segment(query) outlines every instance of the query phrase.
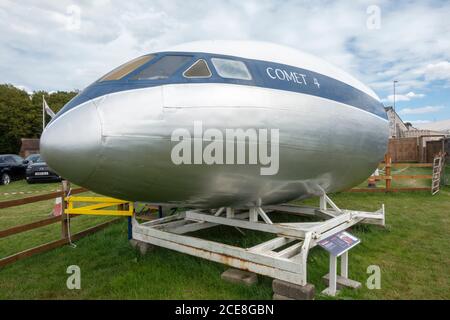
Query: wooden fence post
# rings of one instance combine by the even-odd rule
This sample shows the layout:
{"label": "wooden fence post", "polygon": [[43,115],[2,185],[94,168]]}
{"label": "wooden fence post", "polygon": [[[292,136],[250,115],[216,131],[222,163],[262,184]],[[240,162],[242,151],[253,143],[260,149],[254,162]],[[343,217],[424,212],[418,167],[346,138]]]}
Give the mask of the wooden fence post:
{"label": "wooden fence post", "polygon": [[69,194],[70,188],[70,182],[66,180],[62,180],[62,194],[61,192],[62,199],[62,203],[61,224],[61,235],[63,239],[67,239],[69,235],[69,232],[68,227],[69,221],[67,220],[71,219],[65,214],[65,210],[67,207],[67,203],[65,199]]}
{"label": "wooden fence post", "polygon": [[390,155],[388,152],[385,156],[385,163],[386,187],[386,192],[390,192],[391,190],[391,184],[392,180],[391,171],[392,160]]}

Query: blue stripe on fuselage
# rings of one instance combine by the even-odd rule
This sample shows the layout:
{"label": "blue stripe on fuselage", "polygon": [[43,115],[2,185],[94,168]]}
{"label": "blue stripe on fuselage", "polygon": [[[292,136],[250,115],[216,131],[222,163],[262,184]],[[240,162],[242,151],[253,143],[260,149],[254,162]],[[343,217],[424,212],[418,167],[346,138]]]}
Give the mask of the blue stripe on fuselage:
{"label": "blue stripe on fuselage", "polygon": [[[87,101],[110,93],[169,84],[194,83],[221,83],[253,86],[302,93],[336,101],[364,110],[384,119],[388,119],[383,105],[371,96],[343,82],[319,73],[296,67],[267,61],[256,60],[224,55],[203,53],[165,52],[156,54],[156,58],[145,64],[122,79],[113,81],[96,82],[89,86],[76,96],[59,111],[53,120],[74,107]],[[192,60],[183,66],[173,75],[167,79],[151,80],[131,80],[132,77],[151,64],[156,62],[162,57],[171,54],[180,54],[192,56]],[[252,80],[224,79],[217,74],[210,59],[216,57],[244,61],[252,76]],[[211,78],[186,78],[181,75],[193,62],[201,58],[207,60],[212,73]]]}

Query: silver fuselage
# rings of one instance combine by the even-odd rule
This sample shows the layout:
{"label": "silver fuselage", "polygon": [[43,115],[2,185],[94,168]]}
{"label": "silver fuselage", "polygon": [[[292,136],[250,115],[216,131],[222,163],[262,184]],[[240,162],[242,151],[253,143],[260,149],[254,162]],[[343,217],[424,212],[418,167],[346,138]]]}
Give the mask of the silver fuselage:
{"label": "silver fuselage", "polygon": [[[120,88],[121,84],[112,83],[110,88],[119,88],[91,98],[90,94],[97,88],[88,90],[82,102],[59,113],[46,128],[41,139],[41,153],[51,168],[70,181],[101,194],[125,200],[208,208],[227,207],[244,207],[279,203],[348,189],[364,180],[374,171],[386,152],[388,137],[388,123],[386,119],[359,106],[357,102],[352,105],[341,102],[347,98],[340,96],[341,101],[325,97],[339,96],[327,83],[337,83],[337,89],[357,91],[356,100],[362,93],[344,82],[338,83],[329,76],[322,76],[323,82],[314,86],[312,81],[305,79],[311,87],[301,87],[309,92],[295,92],[291,83],[274,80],[274,67],[264,74],[265,63],[255,59],[262,71],[253,71],[254,77],[259,75],[265,79],[255,79],[247,86],[244,82],[224,83],[217,74],[203,81],[187,81],[179,74],[180,83],[163,83],[146,87],[130,88],[130,80],[121,82],[126,89]],[[201,122],[204,129],[213,128],[223,132],[229,129],[279,129],[279,170],[275,175],[261,175],[261,166],[253,164],[175,164],[170,154],[176,143],[171,139],[173,131],[182,127],[192,132],[194,122]],[[283,86],[291,85],[289,90],[279,89]],[[328,95],[320,96],[320,89]]]}
{"label": "silver fuselage", "polygon": [[[347,189],[361,182],[374,171],[386,151],[388,126],[387,121],[367,112],[336,102],[303,94],[270,89],[222,84],[178,84],[154,87],[110,94],[87,102],[61,116],[46,129],[43,139],[43,153],[48,163],[59,173],[69,180],[102,194],[122,199],[203,207],[240,206],[279,203],[315,195]],[[262,176],[258,165],[205,165],[174,165],[170,157],[174,142],[170,140],[172,132],[178,128],[192,129],[194,121],[201,121],[204,126],[223,130],[233,128],[278,128],[280,135],[279,160],[279,173],[273,176]],[[53,148],[62,149],[54,153],[45,152]],[[63,160],[59,159],[65,152],[71,154]]]}

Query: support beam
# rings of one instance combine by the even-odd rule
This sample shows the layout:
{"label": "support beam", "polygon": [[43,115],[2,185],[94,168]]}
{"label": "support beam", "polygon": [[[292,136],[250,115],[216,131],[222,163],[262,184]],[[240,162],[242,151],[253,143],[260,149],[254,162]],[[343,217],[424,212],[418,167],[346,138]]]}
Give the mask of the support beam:
{"label": "support beam", "polygon": [[[298,238],[304,238],[305,231],[293,227],[276,224],[269,225],[269,224],[258,222],[252,222],[235,219],[229,219],[221,217],[217,217],[201,213],[194,211],[186,211],[186,219],[190,220],[199,221],[205,221],[225,225],[248,229],[272,233],[278,234],[281,236],[286,236]],[[250,215],[257,210],[250,210]]]}
{"label": "support beam", "polygon": [[258,221],[258,215],[257,208],[250,208],[249,211],[249,220],[250,222],[254,222],[257,223]]}
{"label": "support beam", "polygon": [[283,237],[278,237],[273,239],[272,239],[263,243],[259,244],[248,249],[250,251],[255,252],[272,251],[278,248],[294,241],[294,239],[287,238]]}
{"label": "support beam", "polygon": [[225,208],[226,207],[221,207],[221,209],[220,207],[214,215],[215,216],[220,216],[224,210]]}
{"label": "support beam", "polygon": [[316,212],[317,208],[307,206],[303,206],[287,204],[284,204],[280,205],[275,205],[263,207],[263,208],[266,212],[271,211],[275,211],[283,213],[287,213],[302,216],[308,216],[312,217],[316,215]]}
{"label": "support beam", "polygon": [[257,209],[256,207],[257,212],[267,224],[273,224],[273,223],[269,217],[267,215],[262,209],[263,208],[258,207]]}
{"label": "support beam", "polygon": [[320,209],[326,211],[327,211],[327,205],[330,205],[334,211],[336,211],[337,214],[341,213],[341,209],[324,193],[320,196]]}

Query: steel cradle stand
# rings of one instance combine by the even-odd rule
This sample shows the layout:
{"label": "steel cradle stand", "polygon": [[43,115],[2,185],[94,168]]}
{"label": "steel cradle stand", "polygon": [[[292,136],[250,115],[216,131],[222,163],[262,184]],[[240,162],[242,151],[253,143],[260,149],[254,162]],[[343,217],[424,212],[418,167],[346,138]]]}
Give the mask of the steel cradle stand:
{"label": "steel cradle stand", "polygon": [[[370,212],[347,210],[338,208],[326,194],[320,196],[320,208],[292,205],[282,205],[250,208],[246,211],[238,213],[232,208],[221,208],[215,211],[205,210],[190,210],[148,222],[140,223],[133,217],[132,225],[133,239],[224,264],[239,269],[248,271],[302,286],[307,285],[307,263],[308,253],[319,241],[346,229],[358,223],[374,224],[384,226],[385,222],[384,204],[378,211]],[[248,248],[242,248],[186,235],[187,233],[222,225],[271,233],[277,236],[270,240]],[[273,223],[265,212],[274,211],[304,216],[319,218],[323,221],[313,222]]]}

